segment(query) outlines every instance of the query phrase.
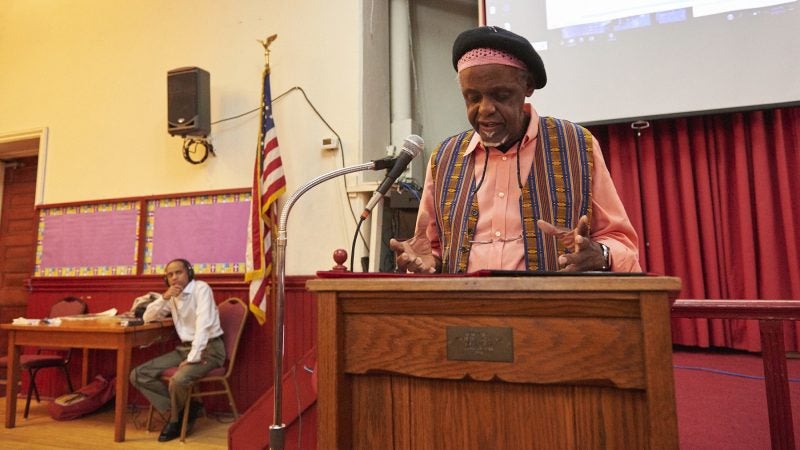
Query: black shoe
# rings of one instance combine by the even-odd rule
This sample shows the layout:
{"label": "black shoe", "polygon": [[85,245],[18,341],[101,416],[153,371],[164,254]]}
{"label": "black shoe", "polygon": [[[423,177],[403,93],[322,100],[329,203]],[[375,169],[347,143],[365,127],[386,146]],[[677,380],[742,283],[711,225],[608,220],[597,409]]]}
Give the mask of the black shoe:
{"label": "black shoe", "polygon": [[172,440],[180,436],[181,430],[181,426],[180,422],[168,422],[163,428],[158,438],[158,442],[164,442]]}

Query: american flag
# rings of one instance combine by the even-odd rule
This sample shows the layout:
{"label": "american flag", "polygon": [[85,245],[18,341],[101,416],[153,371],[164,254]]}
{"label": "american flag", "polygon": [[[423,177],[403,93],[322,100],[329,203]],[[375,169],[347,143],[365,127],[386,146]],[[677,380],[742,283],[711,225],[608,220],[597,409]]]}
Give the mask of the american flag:
{"label": "american flag", "polygon": [[265,323],[267,299],[270,291],[272,270],[272,246],[274,233],[277,222],[276,201],[285,191],[286,186],[272,111],[272,103],[270,87],[270,70],[268,65],[264,69],[262,96],[261,115],[257,154],[254,170],[251,203],[251,218],[248,224],[248,243],[246,253],[246,270],[245,281],[250,281],[250,310],[261,324]]}

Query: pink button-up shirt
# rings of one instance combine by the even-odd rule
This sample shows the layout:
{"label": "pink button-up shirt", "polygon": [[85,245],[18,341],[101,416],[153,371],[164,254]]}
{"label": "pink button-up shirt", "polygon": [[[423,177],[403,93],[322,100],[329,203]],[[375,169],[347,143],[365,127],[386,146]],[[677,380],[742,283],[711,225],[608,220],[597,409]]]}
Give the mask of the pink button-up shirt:
{"label": "pink button-up shirt", "polygon": [[[487,151],[480,142],[478,133],[474,134],[465,153],[474,155],[475,162],[474,175],[476,184],[481,183],[477,193],[478,208],[480,212],[469,256],[468,271],[472,272],[485,269],[525,270],[525,253],[519,209],[519,203],[521,194],[520,181],[523,186],[529,174],[538,139],[539,116],[529,103],[524,106],[532,116],[520,147],[515,146],[504,153],[493,147],[489,148],[488,163],[485,164]],[[617,193],[607,169],[597,140],[593,139],[593,149],[591,239],[609,246],[610,254],[612,271],[628,272],[639,271],[637,237]],[[434,255],[441,258],[441,245],[434,212],[433,177],[429,166],[427,172],[418,217],[427,216],[430,220],[426,227],[427,236],[432,243]]]}

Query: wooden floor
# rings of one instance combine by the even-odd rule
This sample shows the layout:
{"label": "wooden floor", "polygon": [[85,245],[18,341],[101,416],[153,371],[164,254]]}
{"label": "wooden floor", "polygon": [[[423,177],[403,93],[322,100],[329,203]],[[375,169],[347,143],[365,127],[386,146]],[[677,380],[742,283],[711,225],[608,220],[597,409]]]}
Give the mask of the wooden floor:
{"label": "wooden floor", "polygon": [[40,403],[32,402],[28,419],[23,419],[24,397],[17,400],[16,428],[5,428],[5,397],[0,397],[0,447],[4,449],[24,450],[49,449],[107,449],[111,448],[146,449],[185,448],[180,446],[191,445],[191,449],[210,450],[227,449],[227,431],[232,422],[232,416],[216,417],[212,415],[198,418],[192,432],[187,438],[185,445],[178,439],[164,443],[156,441],[164,421],[156,413],[151,427],[154,431],[147,432],[144,428],[147,417],[147,409],[129,411],[127,419],[125,443],[114,443],[114,416],[113,403],[104,408],[99,412],[71,421],[55,421],[48,414],[46,400]]}

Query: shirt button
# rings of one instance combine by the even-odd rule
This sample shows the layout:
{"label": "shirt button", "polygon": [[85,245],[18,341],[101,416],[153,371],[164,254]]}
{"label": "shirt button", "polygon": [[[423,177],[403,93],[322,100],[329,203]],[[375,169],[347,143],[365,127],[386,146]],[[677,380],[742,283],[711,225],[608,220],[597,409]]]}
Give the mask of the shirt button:
{"label": "shirt button", "polygon": [[499,231],[497,231],[494,233],[496,237],[500,237],[501,236],[501,232]]}
{"label": "shirt button", "polygon": [[498,193],[498,195],[500,198],[504,198],[505,194],[503,192],[499,192],[501,193]]}
{"label": "shirt button", "polygon": [[502,158],[502,161],[506,161],[507,159],[506,155],[505,157],[504,155]]}

